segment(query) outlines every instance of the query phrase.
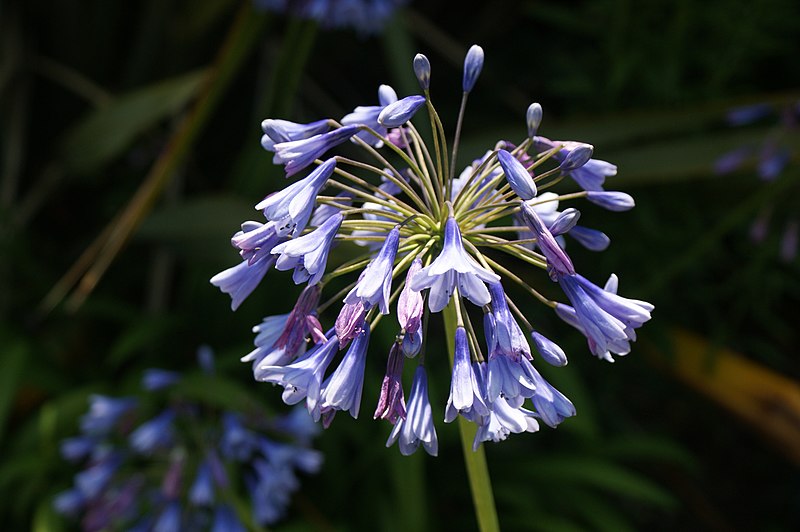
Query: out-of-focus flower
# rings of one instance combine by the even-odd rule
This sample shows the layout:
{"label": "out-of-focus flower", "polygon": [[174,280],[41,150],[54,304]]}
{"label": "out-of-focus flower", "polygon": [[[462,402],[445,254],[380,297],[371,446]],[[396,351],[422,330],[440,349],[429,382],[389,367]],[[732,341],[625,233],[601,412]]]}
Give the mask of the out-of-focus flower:
{"label": "out-of-focus flower", "polygon": [[[155,417],[147,413],[140,398],[113,398],[95,395],[90,398],[90,410],[81,420],[82,435],[64,440],[61,449],[63,456],[73,462],[84,463],[84,469],[75,475],[74,487],[55,496],[54,507],[61,514],[80,519],[81,529],[87,531],[114,529],[178,531],[182,530],[245,531],[243,523],[251,520],[230,505],[232,490],[249,496],[253,518],[260,525],[272,525],[284,515],[292,492],[299,487],[297,472],[313,473],[319,470],[322,458],[320,453],[310,448],[311,439],[319,430],[304,410],[272,418],[261,412],[240,413],[225,411],[183,396],[179,387],[181,374],[158,369],[145,371],[142,387],[147,404],[169,388],[171,398]],[[198,353],[203,371],[211,371],[208,349],[204,348]],[[230,479],[243,479],[240,484],[233,484]]]}
{"label": "out-of-focus flower", "polygon": [[316,20],[323,28],[352,28],[363,34],[377,33],[381,31],[386,23],[397,9],[408,3],[408,0],[254,0],[254,5],[260,9],[284,13],[302,19]]}
{"label": "out-of-focus flower", "polygon": [[[754,164],[757,176],[764,182],[772,182],[779,178],[797,155],[794,146],[785,140],[796,134],[800,120],[800,102],[795,101],[781,105],[766,103],[760,103],[734,108],[727,112],[726,121],[728,125],[736,127],[746,126],[771,120],[773,125],[757,146],[750,144],[737,147],[718,157],[714,164],[713,171],[721,176],[743,169],[748,163]],[[764,241],[767,235],[770,223],[776,218],[783,216],[785,221],[780,238],[779,258],[784,262],[792,262],[797,256],[797,211],[794,199],[800,190],[796,185],[790,190],[785,192],[762,209],[752,223],[750,233],[753,242],[760,243]]]}

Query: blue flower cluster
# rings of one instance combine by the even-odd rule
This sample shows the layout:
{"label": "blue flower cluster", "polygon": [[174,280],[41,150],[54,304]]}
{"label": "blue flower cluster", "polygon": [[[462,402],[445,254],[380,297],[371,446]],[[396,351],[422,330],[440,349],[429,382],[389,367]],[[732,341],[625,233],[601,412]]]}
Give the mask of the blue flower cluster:
{"label": "blue flower cluster", "polygon": [[382,30],[387,21],[398,8],[408,3],[408,0],[254,0],[254,5],[259,9],[285,13],[298,18],[317,21],[323,28],[353,28],[362,33],[376,33]]}
{"label": "blue flower cluster", "polygon": [[[433,314],[447,312],[453,319],[451,392],[443,416],[448,423],[460,415],[478,426],[474,447],[485,441],[500,441],[512,433],[538,431],[540,421],[553,428],[575,413],[574,405],[534,368],[531,342],[543,361],[556,367],[567,364],[566,353],[532,324],[506,292],[503,280],[515,283],[586,337],[591,353],[604,360],[629,353],[638,328],[650,319],[653,304],[619,295],[614,274],[602,288],[578,273],[565,249],[564,234],[593,251],[606,250],[611,240],[601,231],[576,224],[581,214],[575,207],[558,211],[560,202],[582,198],[610,211],[626,211],[635,205],[629,194],[605,189],[605,179],[616,175],[616,165],[594,158],[591,144],[551,140],[538,135],[543,109],[536,102],[526,111],[527,138],[516,144],[502,140],[456,176],[456,157],[467,100],[481,73],[485,52],[476,44],[466,54],[462,84],[462,104],[451,146],[430,96],[431,65],[424,55],[418,54],[412,64],[423,94],[401,98],[386,84],[378,89],[378,105],[359,106],[340,120],[327,119],[304,124],[275,119],[263,120],[262,145],[290,177],[311,167],[309,174],[256,204],[263,220],[245,222],[231,240],[243,261],[213,277],[210,282],[231,296],[233,310],[243,302],[271,268],[291,272],[294,284],[306,284],[291,312],[268,317],[255,328],[255,349],[241,360],[252,363],[256,380],[281,385],[286,404],[304,403],[314,419],[328,427],[339,410],[359,415],[370,333],[395,307],[398,333],[388,352],[386,371],[374,417],[388,420],[393,426],[386,446],[397,442],[402,454],[412,454],[420,445],[433,456],[439,452],[425,366],[428,322]],[[562,289],[567,302],[551,301],[514,271],[542,269]],[[349,261],[328,267],[332,247],[343,243],[361,251]],[[369,162],[340,155],[325,158],[328,151],[349,141],[365,154]],[[425,141],[411,120],[425,109],[433,132],[433,145]],[[402,380],[404,361],[418,359],[406,405]],[[358,277],[323,302],[322,292],[341,277],[358,272]],[[563,194],[550,190],[567,177],[582,190]],[[323,312],[338,302],[340,306],[332,327],[322,326]],[[513,262],[498,259],[497,254],[509,255]]]}
{"label": "blue flower cluster", "polygon": [[[772,126],[758,145],[742,145],[720,156],[715,162],[714,171],[719,174],[725,175],[741,169],[748,161],[755,160],[757,177],[766,182],[771,182],[779,178],[796,155],[789,139],[796,134],[800,123],[800,101],[791,101],[782,105],[761,103],[735,108],[729,111],[725,121],[732,127],[748,126],[766,122],[772,122]],[[784,194],[782,198],[763,208],[751,225],[750,238],[756,242],[763,242],[767,236],[772,219],[777,217],[776,212],[781,211],[785,218],[780,240],[780,258],[785,262],[791,262],[797,257],[800,232],[800,220],[798,220],[795,198],[798,191],[795,186],[794,193]],[[781,205],[790,201],[790,205]]]}
{"label": "blue flower cluster", "polygon": [[[271,418],[260,412],[243,413],[224,411],[184,398],[180,390],[181,374],[152,368],[145,373],[141,384],[149,403],[158,391],[170,391],[168,403],[159,414],[145,420],[144,398],[117,398],[100,395],[90,396],[90,409],[80,420],[81,435],[63,440],[61,447],[62,456],[71,462],[83,464],[83,470],[75,475],[73,487],[57,495],[54,504],[59,513],[80,519],[81,529],[87,531],[118,529],[137,531],[211,530],[215,532],[236,532],[252,528],[250,524],[266,525],[275,523],[284,515],[292,494],[299,486],[298,472],[315,474],[321,466],[323,456],[309,446],[318,429],[304,409],[296,409],[287,415]],[[247,493],[253,513],[247,516],[244,504],[234,505],[243,490]],[[210,372],[210,351],[201,350],[202,365]]]}

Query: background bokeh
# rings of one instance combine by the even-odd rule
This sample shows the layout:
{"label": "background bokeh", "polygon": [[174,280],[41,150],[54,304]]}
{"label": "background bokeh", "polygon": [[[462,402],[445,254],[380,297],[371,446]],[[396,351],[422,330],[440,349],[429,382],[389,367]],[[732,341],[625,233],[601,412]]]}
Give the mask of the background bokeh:
{"label": "background bokeh", "polygon": [[[473,42],[485,48],[485,68],[470,99],[460,156],[465,165],[500,138],[519,139],[525,134],[524,111],[533,100],[544,106],[543,136],[591,142],[597,157],[619,165],[608,187],[632,193],[638,206],[628,213],[608,213],[583,204],[584,217],[613,238],[608,252],[569,249],[584,275],[600,283],[612,271],[620,275],[620,293],[655,303],[654,320],[642,328],[632,353],[612,365],[591,357],[582,337],[531,301],[524,309],[532,322],[543,324],[569,353],[571,365],[545,375],[575,403],[579,415],[558,427],[486,446],[502,526],[509,530],[796,530],[800,525],[800,364],[797,360],[800,260],[780,258],[785,223],[800,216],[799,134],[778,112],[752,124],[734,127],[725,120],[730,108],[765,102],[780,111],[800,103],[800,4],[792,0],[489,2],[413,1],[376,34],[320,29],[315,23],[259,11],[235,0],[31,1],[0,4],[0,361],[0,519],[6,530],[48,530],[75,526],[52,512],[52,497],[69,486],[76,469],[59,457],[58,441],[75,433],[89,393],[132,394],[144,368],[192,369],[199,344],[215,349],[219,376],[276,412],[282,409],[279,390],[252,382],[250,367],[237,360],[252,349],[251,327],[267,315],[288,312],[299,290],[286,274],[270,274],[236,313],[207,279],[238,261],[228,239],[259,199],[284,184],[283,171],[259,145],[261,119],[272,116],[301,122],[342,116],[358,105],[373,105],[379,83],[392,84],[401,96],[418,92],[410,58],[423,51],[433,64],[432,91],[439,112],[452,125],[459,105],[462,56]],[[475,522],[456,428],[439,422],[439,458],[419,452],[408,459],[385,445],[389,424],[370,420],[384,368],[384,353],[370,353],[360,420],[341,415],[316,442],[326,458],[320,475],[306,477],[280,530],[472,530]],[[718,176],[713,169],[718,158],[740,146],[761,146],[767,138],[790,150],[791,158],[776,180],[757,179],[758,150],[733,173]],[[431,401],[444,405],[449,384],[444,356],[431,359]],[[758,243],[751,238],[751,226],[763,209],[772,209],[770,228]],[[379,327],[372,348],[388,344],[395,331]]]}

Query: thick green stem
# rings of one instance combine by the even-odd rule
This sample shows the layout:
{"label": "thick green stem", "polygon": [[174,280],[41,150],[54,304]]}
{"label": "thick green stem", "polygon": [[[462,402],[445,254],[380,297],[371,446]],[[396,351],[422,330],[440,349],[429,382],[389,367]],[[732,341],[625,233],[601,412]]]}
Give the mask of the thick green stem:
{"label": "thick green stem", "polygon": [[[469,482],[480,532],[499,531],[499,523],[495,506],[492,487],[483,447],[481,446],[473,452],[472,445],[477,429],[476,425],[461,416],[457,417]],[[456,302],[454,297],[443,311],[443,315],[451,362],[453,363],[455,330],[457,325]]]}

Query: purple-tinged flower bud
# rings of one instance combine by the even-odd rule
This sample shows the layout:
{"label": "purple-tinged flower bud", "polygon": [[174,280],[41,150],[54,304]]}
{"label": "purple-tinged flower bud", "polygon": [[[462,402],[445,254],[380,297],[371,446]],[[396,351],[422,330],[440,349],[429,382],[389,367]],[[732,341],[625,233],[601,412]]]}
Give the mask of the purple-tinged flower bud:
{"label": "purple-tinged flower bud", "polygon": [[580,217],[580,213],[577,209],[569,208],[559,214],[555,221],[550,225],[549,230],[554,237],[571,231],[575,226]]}
{"label": "purple-tinged flower bud", "polygon": [[532,103],[528,108],[526,114],[526,120],[528,133],[528,137],[532,139],[535,137],[542,120],[543,112],[541,105],[538,103]]}
{"label": "purple-tinged flower bud", "polygon": [[567,365],[568,361],[566,355],[561,347],[546,337],[535,331],[531,331],[531,337],[538,352],[541,356],[543,360],[549,364],[559,367]]}
{"label": "purple-tinged flower bud", "polygon": [[570,151],[561,163],[559,167],[562,173],[566,174],[582,167],[591,159],[593,152],[593,146],[586,144],[581,144]]}
{"label": "purple-tinged flower bud", "polygon": [[382,314],[389,314],[389,301],[391,290],[392,275],[393,267],[399,244],[399,226],[396,226],[388,233],[379,253],[366,267],[355,286],[345,297],[344,302],[351,304],[359,300],[364,302],[365,306],[371,307],[377,304]]}
{"label": "purple-tinged flower bud", "polygon": [[261,125],[265,134],[262,138],[261,143],[264,148],[269,151],[275,151],[274,148],[275,143],[287,142],[301,140],[329,131],[331,127],[328,120],[321,120],[307,124],[300,124],[278,119],[265,119]]}
{"label": "purple-tinged flower bud", "polygon": [[378,123],[386,127],[398,127],[408,122],[425,102],[425,96],[413,95],[402,99],[387,106],[382,110],[378,117]]}
{"label": "purple-tinged flower bud", "polygon": [[635,206],[634,200],[629,194],[616,191],[587,191],[587,200],[608,210],[620,212],[629,210]]}
{"label": "purple-tinged flower bud", "polygon": [[533,232],[537,239],[537,243],[540,249],[547,260],[548,265],[551,270],[551,277],[555,280],[558,276],[575,274],[575,270],[570,258],[566,253],[558,244],[553,236],[543,223],[534,209],[524,202],[521,202],[521,213],[525,222]]}
{"label": "purple-tinged flower bud", "polygon": [[182,488],[183,475],[184,471],[185,455],[181,453],[176,453],[170,456],[170,462],[161,484],[161,493],[168,499],[177,499],[180,495]]}
{"label": "purple-tinged flower bud", "polygon": [[397,422],[389,436],[386,446],[390,446],[399,440],[399,447],[402,455],[408,456],[414,453],[422,442],[427,453],[435,457],[438,453],[438,440],[432,416],[432,411],[428,395],[428,385],[424,365],[418,365],[415,372],[409,399],[406,418]]}
{"label": "purple-tinged flower bud", "polygon": [[320,322],[316,315],[310,314],[305,316],[306,328],[311,338],[315,344],[317,343],[324,342],[326,339],[324,331]]}
{"label": "purple-tinged flower bud", "polygon": [[275,144],[275,155],[273,159],[273,164],[285,164],[286,177],[290,176],[305,168],[319,158],[330,149],[349,139],[359,131],[358,126],[351,125],[342,127],[330,132],[317,135],[306,139]]}
{"label": "purple-tinged flower bud", "polygon": [[476,45],[472,45],[468,51],[465,58],[462,87],[464,92],[470,92],[473,88],[482,70],[484,59],[484,52],[481,46]]}
{"label": "purple-tinged flower bud", "polygon": [[497,154],[498,160],[506,176],[508,182],[516,194],[524,200],[529,200],[534,198],[538,192],[534,181],[527,169],[510,152],[500,149]]}
{"label": "purple-tinged flower bud", "polygon": [[604,251],[610,244],[610,238],[604,233],[598,230],[597,230],[577,225],[569,231],[569,235],[588,250],[595,251]]}
{"label": "purple-tinged flower bud", "polygon": [[415,258],[407,272],[405,285],[399,297],[397,306],[398,320],[401,327],[407,333],[414,333],[419,329],[424,309],[424,303],[423,298],[420,292],[411,289],[411,281],[416,274],[422,267],[422,262],[420,258]]}
{"label": "purple-tinged flower bud", "polygon": [[414,72],[423,91],[428,90],[430,86],[431,66],[429,60],[425,55],[419,53],[414,57],[413,64]]}
{"label": "purple-tinged flower bud", "polygon": [[155,368],[149,368],[144,371],[142,382],[142,387],[148,391],[155,391],[170,387],[180,380],[180,374],[176,372]]}
{"label": "purple-tinged flower bud", "polygon": [[375,419],[379,418],[388,420],[391,424],[396,424],[399,419],[406,419],[406,414],[404,396],[402,386],[402,374],[405,357],[402,354],[399,344],[396,341],[392,346],[389,353],[385,375],[381,386],[381,390],[377,407],[373,417]]}
{"label": "purple-tinged flower bud", "polygon": [[341,347],[345,347],[364,327],[365,318],[367,309],[364,305],[363,301],[359,300],[353,303],[343,305],[335,323],[335,330]]}

